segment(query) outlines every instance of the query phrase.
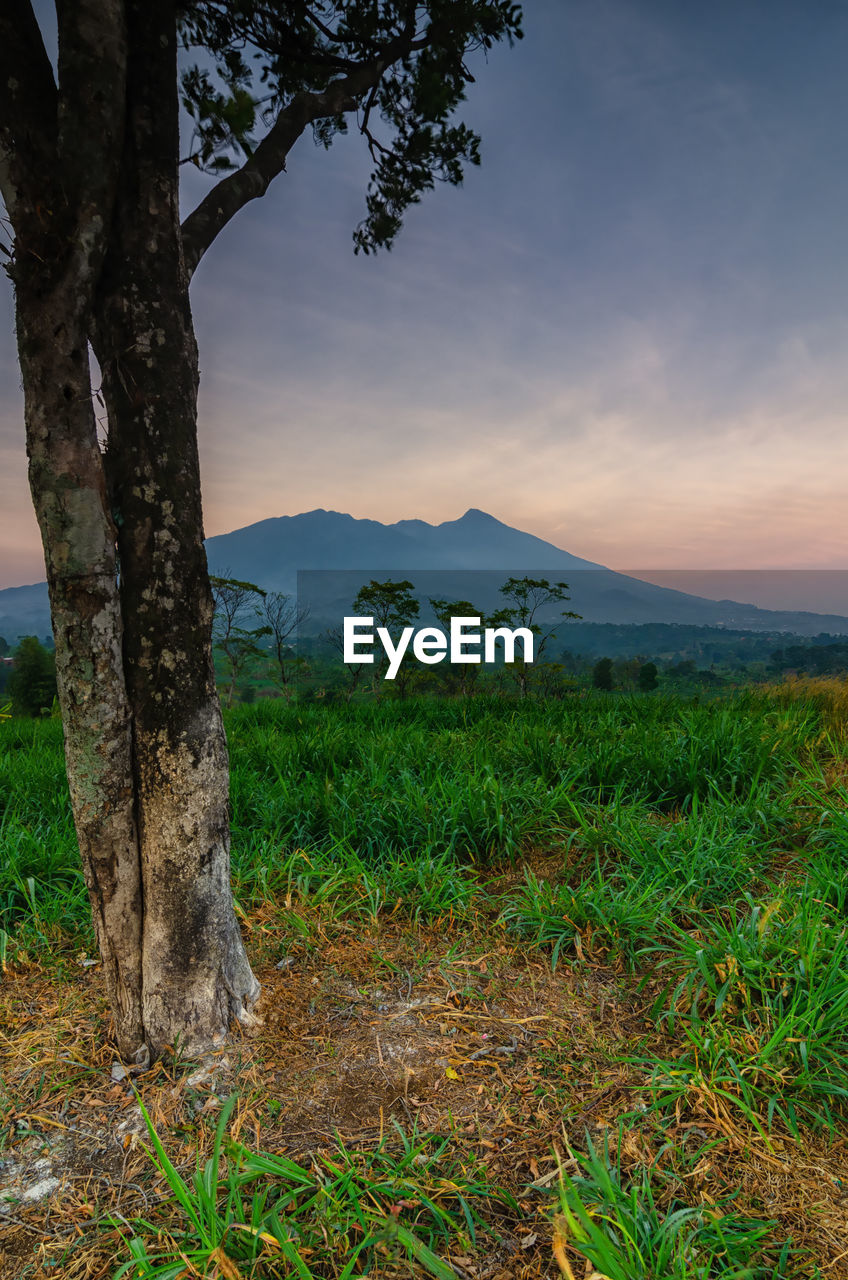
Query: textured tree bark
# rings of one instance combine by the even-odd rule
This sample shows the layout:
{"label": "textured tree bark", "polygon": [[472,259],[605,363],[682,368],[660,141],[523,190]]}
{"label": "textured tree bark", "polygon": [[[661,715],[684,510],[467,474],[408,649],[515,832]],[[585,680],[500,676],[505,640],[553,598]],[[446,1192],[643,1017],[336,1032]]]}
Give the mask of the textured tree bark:
{"label": "textured tree bark", "polygon": [[[169,0],[80,0],[59,6],[60,34],[64,36],[59,99],[26,0],[11,0],[13,13],[0,12],[0,33],[20,61],[30,57],[32,74],[0,83],[0,180],[15,232],[14,283],[32,491],[45,551],[72,806],[121,1054],[143,1064],[170,1046],[194,1057],[223,1042],[232,1016],[247,1020],[259,989],[245,954],[230,890],[227,751],[211,660],[212,606],[204,552],[196,432],[197,361],[178,218],[175,8]],[[106,452],[98,444],[89,362],[89,340],[100,358],[109,423]]]}
{"label": "textured tree bark", "polygon": [[228,754],[214,676],[211,645],[212,603],[204,548],[197,441],[197,359],[179,225],[177,155],[176,38],[169,4],[129,4],[128,117],[113,227],[96,302],[95,348],[101,365],[109,425],[106,471],[117,530],[126,687],[133,714],[135,783],[143,896],[142,1005],[146,1042],[154,1055],[170,1044],[194,1055],[223,1040],[232,1017],[247,1019],[259,989],[244,952],[230,891]]}
{"label": "textured tree bark", "polygon": [[193,1055],[223,1040],[232,1016],[245,1018],[259,991],[245,955],[230,893],[228,758],[211,653],[212,603],[204,551],[196,433],[197,360],[184,275],[173,251],[179,240],[165,234],[176,205],[164,192],[159,203],[163,232],[157,250],[139,267],[139,257],[122,257],[120,281],[106,277],[111,288],[101,305],[103,341],[97,341],[110,426],[106,466],[118,534],[125,677],[134,723],[135,781],[144,905],[142,979],[143,1019],[147,1043],[155,1055],[169,1044]]}
{"label": "textured tree bark", "polygon": [[63,717],[67,771],[78,839],[120,1050],[133,1057],[144,1041],[142,1018],[142,907],[132,763],[131,715],[126,695],[121,647],[121,623],[115,567],[115,531],[109,515],[91,397],[87,341],[74,296],[64,286],[45,291],[42,271],[35,283],[19,272],[16,294],[18,340],[24,388],[30,483],[43,541],[56,649],[58,688]]}
{"label": "textured tree bark", "polygon": [[9,271],[15,287],[16,329],[23,382],[30,484],[43,542],[52,613],[68,776],[77,833],[120,1049],[133,1055],[143,1042],[141,1002],[141,887],[132,767],[131,712],[126,698],[115,554],[115,531],[109,510],[91,395],[88,346],[93,280],[103,260],[106,227],[116,187],[115,138],[122,132],[125,85],[125,32],[121,7],[113,0],[84,0],[57,8],[63,47],[61,92],[57,86],[27,0],[9,0],[0,10],[0,39],[5,71],[0,77],[0,185],[15,235],[15,250]]}

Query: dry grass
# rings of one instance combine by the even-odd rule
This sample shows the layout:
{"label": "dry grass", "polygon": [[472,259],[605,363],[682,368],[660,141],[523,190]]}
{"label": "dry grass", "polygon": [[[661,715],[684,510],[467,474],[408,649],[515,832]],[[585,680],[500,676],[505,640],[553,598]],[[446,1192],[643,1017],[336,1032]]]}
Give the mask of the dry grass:
{"label": "dry grass", "polygon": [[796,676],[786,678],[782,684],[772,687],[770,692],[777,702],[805,702],[813,704],[820,710],[825,728],[840,742],[848,736],[848,678],[839,676],[817,677]]}
{"label": "dry grass", "polygon": [[[762,1136],[705,1083],[691,1086],[661,1130],[653,1113],[646,1070],[630,1062],[650,1035],[652,1051],[673,1057],[680,1049],[671,1038],[662,1046],[633,980],[585,957],[580,969],[551,968],[546,958],[519,950],[489,919],[419,928],[396,915],[370,927],[346,928],[313,915],[311,943],[290,947],[282,970],[261,957],[278,953],[283,927],[279,912],[266,906],[249,921],[249,937],[260,962],[263,1025],[251,1038],[236,1038],[212,1080],[198,1080],[178,1065],[159,1065],[135,1082],[176,1166],[189,1174],[211,1146],[214,1116],[223,1093],[239,1092],[232,1133],[253,1148],[287,1154],[303,1163],[343,1139],[348,1148],[373,1148],[396,1121],[407,1131],[449,1135],[458,1160],[518,1198],[521,1213],[501,1216],[484,1247],[455,1254],[457,1273],[481,1277],[554,1277],[561,1273],[552,1249],[549,1193],[555,1187],[558,1157],[570,1168],[571,1150],[623,1126],[621,1157],[625,1169],[646,1164],[667,1175],[664,1185],[692,1203],[711,1203],[735,1191],[737,1211],[777,1220],[780,1239],[790,1235],[810,1253],[797,1275],[848,1276],[848,1178],[844,1135]],[[155,1217],[165,1232],[175,1211],[166,1187],[142,1147],[143,1128],[132,1088],[110,1077],[113,1060],[102,982],[97,967],[73,967],[64,980],[32,964],[9,967],[0,996],[0,1066],[5,1142],[0,1177],[15,1196],[49,1176],[57,1181],[48,1199],[14,1204],[0,1216],[0,1277],[107,1280],[123,1249],[119,1231],[102,1221],[111,1215]]]}

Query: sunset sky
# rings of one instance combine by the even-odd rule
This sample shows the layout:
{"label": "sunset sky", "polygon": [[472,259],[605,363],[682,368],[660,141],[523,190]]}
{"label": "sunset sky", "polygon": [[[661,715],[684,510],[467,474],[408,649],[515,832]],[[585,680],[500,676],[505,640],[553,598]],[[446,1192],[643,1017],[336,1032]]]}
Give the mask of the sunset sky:
{"label": "sunset sky", "polygon": [[[476,62],[465,117],[483,135],[483,167],[470,173],[463,189],[440,188],[412,212],[392,254],[355,258],[350,235],[363,213],[368,161],[357,135],[339,139],[327,155],[303,137],[269,195],[240,214],[203,261],[192,289],[202,371],[200,422],[207,534],[221,533],[261,519],[323,507],[390,522],[412,516],[439,523],[475,506],[583,557],[619,568],[848,568],[848,218],[848,7],[839,0],[525,0],[525,42]],[[30,506],[10,291],[4,281],[0,382],[0,587],[43,578],[39,538]],[[192,207],[210,180],[188,169],[184,205]]]}

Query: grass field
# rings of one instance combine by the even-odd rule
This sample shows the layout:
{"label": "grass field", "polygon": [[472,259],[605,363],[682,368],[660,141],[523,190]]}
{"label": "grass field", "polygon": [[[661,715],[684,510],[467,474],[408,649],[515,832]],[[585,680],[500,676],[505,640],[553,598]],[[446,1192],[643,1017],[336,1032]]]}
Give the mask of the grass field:
{"label": "grass field", "polygon": [[[252,704],[227,718],[233,770],[233,876],[251,956],[264,987],[261,1027],[237,1040],[214,1076],[197,1075],[175,1060],[129,1082],[116,1071],[63,778],[60,723],[15,720],[0,726],[0,953],[5,973],[0,1003],[0,1198],[0,1276],[340,1277],[377,1276],[692,1278],[848,1276],[848,687],[811,681],[699,703],[656,695],[539,702],[386,702],[377,706]],[[55,1180],[50,1202],[31,1192],[41,1178]]]}

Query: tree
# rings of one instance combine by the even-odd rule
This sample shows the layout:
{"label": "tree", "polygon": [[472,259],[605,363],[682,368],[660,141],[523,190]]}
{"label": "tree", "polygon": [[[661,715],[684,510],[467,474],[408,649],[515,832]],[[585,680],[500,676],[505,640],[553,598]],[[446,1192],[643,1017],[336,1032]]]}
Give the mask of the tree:
{"label": "tree", "polygon": [[246,625],[249,620],[261,615],[261,603],[265,600],[266,592],[255,584],[225,577],[211,577],[214,613],[212,630],[213,646],[223,657],[229,674],[226,701],[227,708],[232,706],[237,681],[251,659],[262,655],[258,642],[272,631],[266,624],[252,629]]}
{"label": "tree", "polygon": [[[487,620],[473,604],[466,600],[452,601],[442,598],[429,598],[429,603],[434,615],[446,634],[450,633],[451,621],[452,617],[480,617],[482,627],[488,626]],[[461,695],[465,697],[471,695],[475,683],[479,676],[481,668],[481,663],[460,663],[455,669],[448,665],[443,668],[449,680],[453,676],[458,683]]]}
{"label": "tree", "polygon": [[566,677],[564,664],[558,662],[546,661],[537,665],[537,673],[539,692],[543,698],[562,698],[565,692],[573,689],[574,683]]}
{"label": "tree", "polygon": [[328,629],[324,634],[324,638],[329,646],[334,652],[347,670],[348,678],[345,693],[345,701],[349,703],[352,699],[365,674],[370,670],[369,664],[361,662],[353,663],[344,663],[344,654],[345,648],[343,627],[339,626]]}
{"label": "tree", "polygon": [[641,664],[639,659],[634,657],[621,657],[613,662],[613,682],[616,688],[633,691],[637,686]]}
{"label": "tree", "polygon": [[[553,603],[569,601],[568,584],[564,582],[551,583],[547,578],[510,577],[499,590],[508,603],[486,620],[486,625],[493,627],[508,626],[512,628],[523,627],[529,629],[536,638],[535,657],[539,660],[547,643],[563,618],[577,619],[581,616],[572,611],[560,610],[556,622],[544,628],[537,620],[538,613]],[[514,665],[515,678],[518,683],[521,697],[526,697],[530,680],[529,665],[523,658]]]}
{"label": "tree", "polygon": [[14,655],[14,663],[8,683],[8,691],[11,698],[14,712],[18,715],[36,717],[49,712],[57,693],[55,663],[52,655],[33,635],[22,639]]}
{"label": "tree", "polygon": [[644,663],[640,668],[638,674],[638,688],[642,691],[652,691],[658,687],[658,670],[656,664],[650,661]]}
{"label": "tree", "polygon": [[288,694],[293,671],[297,668],[298,658],[290,639],[296,637],[299,629],[309,616],[309,607],[298,603],[286,594],[276,592],[264,593],[258,612],[268,637],[276,677],[279,681],[284,694]]}
{"label": "tree", "polygon": [[593,669],[593,688],[604,691],[612,691],[613,687],[613,662],[611,658],[605,657],[598,660]]}
{"label": "tree", "polygon": [[[244,950],[229,887],[228,762],[211,649],[212,601],[203,542],[196,422],[198,365],[189,298],[191,276],[221,230],[284,170],[290,151],[308,127],[325,147],[354,120],[374,159],[364,221],[354,233],[357,251],[391,246],[406,210],[439,180],[458,184],[465,164],[479,162],[478,137],[453,117],[471,79],[467,56],[520,35],[520,9],[508,0],[244,0],[58,0],[58,75],[54,73],[30,0],[5,0],[0,10],[0,185],[14,239],[7,269],[14,286],[17,340],[24,393],[30,484],[44,545],[71,800],[120,1053],[144,1064],[178,1039],[183,1052],[196,1055],[222,1040],[232,1017],[248,1020],[259,989]],[[179,218],[180,96],[196,126],[188,160],[220,178],[181,226]],[[91,350],[100,367],[107,439],[99,439],[92,398]],[[178,41],[195,61],[178,77]]]}
{"label": "tree", "polygon": [[[383,582],[372,579],[367,586],[361,588],[354,599],[353,608],[355,616],[373,616],[375,628],[385,628],[396,644],[403,629],[412,625],[420,611],[419,601],[412,595],[414,584],[406,579],[398,581],[387,580]],[[395,676],[397,690],[401,698],[405,697],[413,673],[408,650]],[[376,655],[373,673],[374,687],[379,698],[388,661],[384,651],[381,657]]]}

